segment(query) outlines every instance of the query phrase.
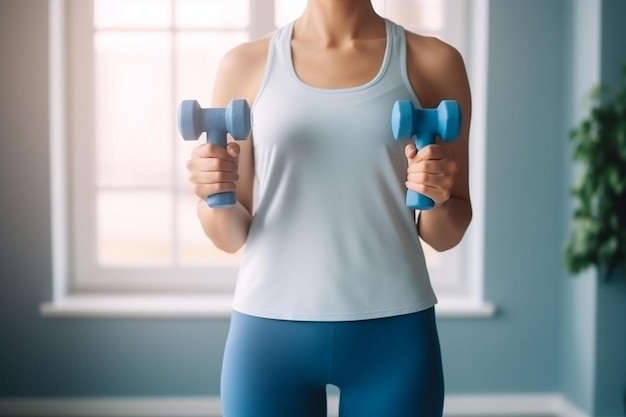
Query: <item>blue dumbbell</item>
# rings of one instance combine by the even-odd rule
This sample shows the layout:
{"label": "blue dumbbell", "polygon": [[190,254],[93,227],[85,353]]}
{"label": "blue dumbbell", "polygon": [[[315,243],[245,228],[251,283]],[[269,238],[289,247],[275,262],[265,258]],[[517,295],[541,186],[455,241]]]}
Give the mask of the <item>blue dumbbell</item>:
{"label": "blue dumbbell", "polygon": [[[436,109],[416,109],[410,100],[399,100],[393,105],[391,121],[393,135],[396,140],[406,140],[415,136],[415,144],[418,151],[429,145],[434,143],[437,135],[444,141],[454,141],[459,134],[461,123],[461,112],[457,101],[451,100],[443,100]],[[406,199],[407,207],[418,210],[426,210],[434,207],[434,201],[428,197],[411,190],[407,190]]]}
{"label": "blue dumbbell", "polygon": [[[186,100],[181,102],[178,111],[178,125],[179,131],[184,140],[197,140],[204,131],[207,135],[207,141],[225,148],[227,144],[227,133],[231,134],[235,140],[244,140],[249,136],[251,128],[251,117],[249,105],[246,100],[232,100],[226,108],[201,108],[196,100]],[[228,191],[207,196],[206,203],[213,208],[230,207],[237,203],[236,191]]]}

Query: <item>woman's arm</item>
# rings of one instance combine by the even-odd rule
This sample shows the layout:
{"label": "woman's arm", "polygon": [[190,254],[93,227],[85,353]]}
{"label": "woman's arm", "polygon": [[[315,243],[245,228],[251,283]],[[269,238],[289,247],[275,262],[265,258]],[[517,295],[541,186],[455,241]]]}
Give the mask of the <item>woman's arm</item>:
{"label": "woman's arm", "polygon": [[469,132],[471,117],[471,93],[463,59],[457,50],[438,39],[408,34],[408,56],[410,81],[423,106],[427,108],[436,108],[442,100],[455,100],[461,105],[462,123],[459,136],[454,142],[431,145],[418,152],[406,152],[409,159],[409,185],[415,190],[432,198],[436,204],[433,209],[421,212],[417,224],[418,232],[422,239],[437,251],[444,251],[452,248],[460,242],[472,219],[472,210],[469,189]]}
{"label": "woman's arm", "polygon": [[[239,143],[230,142],[227,147],[228,152],[218,149],[209,149],[211,145],[205,144],[195,149],[189,164],[198,167],[194,172],[190,167],[190,176],[195,189],[195,193],[199,198],[197,213],[204,232],[219,249],[232,253],[237,251],[246,243],[252,216],[254,169],[252,137]],[[216,79],[211,107],[226,107],[232,99],[246,99],[251,106],[254,101],[263,76],[269,41],[265,39],[241,45],[230,52],[222,59]],[[207,171],[215,170],[217,165],[228,166],[229,162],[235,166],[234,170],[238,177],[234,182],[238,198],[238,204],[230,208],[213,209],[207,206],[203,197],[207,192],[207,184],[198,183],[198,178],[208,178]],[[200,158],[209,156],[218,160],[211,163]],[[219,181],[218,174],[213,174],[214,181]],[[198,172],[203,163],[205,173]]]}

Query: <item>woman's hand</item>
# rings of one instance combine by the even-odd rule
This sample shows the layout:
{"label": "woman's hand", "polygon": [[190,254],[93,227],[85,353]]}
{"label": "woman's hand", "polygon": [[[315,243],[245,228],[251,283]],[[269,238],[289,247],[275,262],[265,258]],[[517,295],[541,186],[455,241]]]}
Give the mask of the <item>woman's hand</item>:
{"label": "woman's hand", "polygon": [[415,191],[432,199],[437,206],[445,202],[450,198],[454,182],[455,174],[458,169],[457,164],[454,157],[453,148],[446,144],[438,143],[426,146],[418,152],[414,144],[406,145],[405,152],[408,161],[407,178],[406,185],[408,189]]}
{"label": "woman's hand", "polygon": [[238,171],[238,160],[240,149],[239,144],[232,142],[224,148],[211,143],[206,143],[193,149],[191,156],[186,166],[189,172],[189,180],[193,187],[193,191],[196,196],[202,200],[206,200],[207,197],[214,194],[230,191],[236,191],[237,182],[239,178]]}

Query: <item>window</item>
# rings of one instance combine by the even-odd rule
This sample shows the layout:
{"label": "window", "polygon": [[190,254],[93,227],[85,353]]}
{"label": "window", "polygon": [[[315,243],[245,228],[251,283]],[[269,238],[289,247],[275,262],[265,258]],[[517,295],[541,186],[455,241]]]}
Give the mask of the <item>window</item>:
{"label": "window", "polygon": [[[305,8],[306,0],[51,0],[67,22],[64,47],[58,50],[66,55],[66,66],[62,76],[66,85],[67,130],[66,152],[53,152],[58,158],[55,166],[67,175],[56,185],[68,193],[53,193],[53,198],[67,198],[53,206],[67,214],[55,230],[55,245],[66,245],[58,258],[66,259],[68,279],[55,294],[134,293],[229,293],[233,289],[240,254],[228,255],[217,250],[203,234],[195,214],[195,199],[191,194],[184,163],[198,142],[183,142],[176,129],[176,107],[181,100],[192,98],[208,107],[217,65],[225,52],[240,43],[265,34],[295,18]],[[439,36],[452,43],[467,57],[469,49],[469,7],[464,0],[373,0],[376,11],[414,31]],[[476,289],[465,273],[470,245],[465,243],[442,255],[425,248],[434,286],[441,297],[452,296],[465,297]],[[62,30],[63,25],[51,25],[52,30]],[[65,155],[68,163],[58,168]]]}

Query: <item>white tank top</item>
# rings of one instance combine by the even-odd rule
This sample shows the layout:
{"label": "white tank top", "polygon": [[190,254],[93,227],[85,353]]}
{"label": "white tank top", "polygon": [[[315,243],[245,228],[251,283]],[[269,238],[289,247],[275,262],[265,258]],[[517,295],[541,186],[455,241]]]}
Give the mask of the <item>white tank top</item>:
{"label": "white tank top", "polygon": [[309,86],[299,79],[294,69],[291,55],[292,23],[278,30],[272,37],[264,79],[253,107],[253,137],[257,189],[252,220],[236,286],[233,308],[241,313],[268,318],[315,321],[338,321],[377,318],[416,312],[433,306],[437,301],[430,282],[412,211],[405,206],[405,187],[407,163],[404,148],[408,142],[394,141],[391,128],[391,110],[396,99],[412,100],[417,107],[419,102],[409,83],[406,71],[406,42],[404,28],[386,20],[387,43],[383,62],[377,75],[368,83],[354,88],[324,89]]}

